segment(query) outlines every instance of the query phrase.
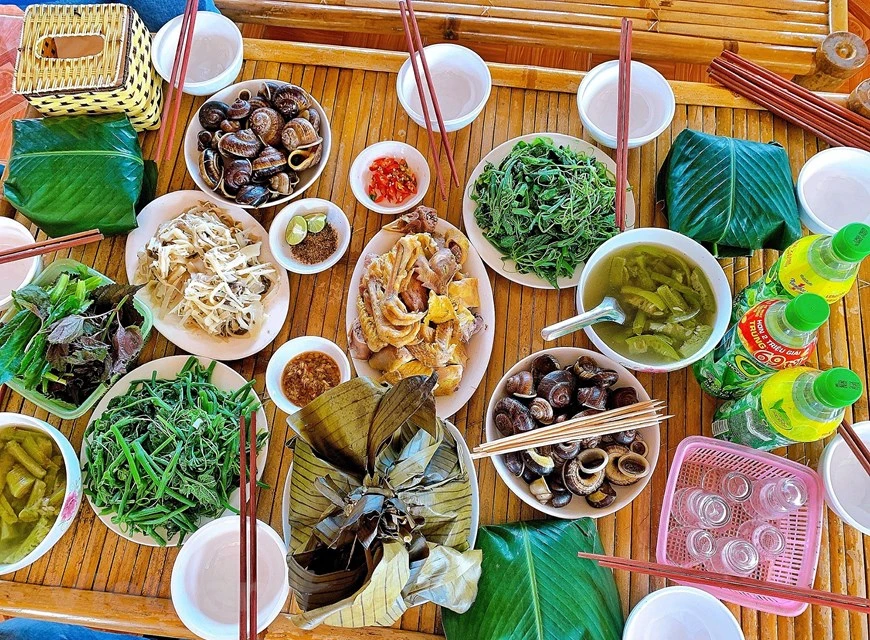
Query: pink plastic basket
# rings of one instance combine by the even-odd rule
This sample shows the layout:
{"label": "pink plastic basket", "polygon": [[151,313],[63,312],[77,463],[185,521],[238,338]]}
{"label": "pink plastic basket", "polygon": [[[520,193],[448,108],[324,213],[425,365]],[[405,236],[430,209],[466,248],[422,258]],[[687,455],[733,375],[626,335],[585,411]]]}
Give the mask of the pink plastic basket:
{"label": "pink plastic basket", "polygon": [[[677,489],[700,487],[703,473],[712,468],[739,471],[750,477],[753,481],[773,477],[797,477],[805,482],[809,493],[806,505],[796,512],[775,522],[786,537],[787,544],[785,552],[771,561],[763,561],[751,577],[785,585],[812,587],[819,555],[823,508],[823,488],[821,478],[814,470],[785,458],[739,445],[700,436],[693,436],[685,439],[678,445],[669,475],[662,508],[656,552],[658,562],[673,565],[668,556],[678,559],[687,551],[676,541],[669,538],[670,527],[679,526],[671,516],[674,494]],[[797,616],[808,607],[803,603],[727,589],[698,586],[720,599],[783,616]],[[740,507],[733,509],[732,520],[727,526],[712,532],[715,537],[734,536],[741,523],[752,518]]]}

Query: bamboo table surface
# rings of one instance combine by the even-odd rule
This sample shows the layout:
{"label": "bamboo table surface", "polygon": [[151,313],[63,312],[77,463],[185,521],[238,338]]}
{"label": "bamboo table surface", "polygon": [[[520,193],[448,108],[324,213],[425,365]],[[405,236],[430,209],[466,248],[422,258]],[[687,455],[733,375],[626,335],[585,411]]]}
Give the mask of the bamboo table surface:
{"label": "bamboo table surface", "polygon": [[[395,94],[396,72],[406,56],[396,53],[266,41],[248,40],[241,78],[276,78],[300,84],[321,102],[330,119],[334,145],[324,173],[306,194],[335,201],[348,215],[353,227],[350,250],[335,267],[315,276],[290,275],[291,303],[288,317],[276,340],[260,354],[229,364],[246,378],[255,378],[262,398],[269,354],[288,339],[305,334],[321,335],[346,345],[344,316],[349,278],[365,244],[390,219],[366,211],[353,197],[346,177],[353,158],[366,146],[379,140],[400,139],[427,151],[426,134],[408,119]],[[98,521],[89,505],[83,505],[73,526],[47,555],[29,567],[0,580],[0,614],[59,619],[105,628],[191,638],[175,616],[169,597],[171,569],[178,550],[142,547],[119,538]],[[673,83],[678,102],[673,123],[657,140],[629,153],[629,178],[637,201],[639,226],[665,226],[665,221],[654,205],[654,179],[675,135],[685,127],[760,141],[776,140],[788,150],[794,174],[822,146],[815,138],[722,89],[701,84]],[[471,126],[451,135],[459,175],[464,181],[482,157],[501,142],[526,133],[552,131],[586,138],[576,108],[575,93],[582,73],[502,65],[491,65],[494,87],[486,108]],[[686,435],[709,434],[715,402],[703,394],[687,370],[669,374],[637,375],[652,397],[667,400],[669,413],[675,414],[662,430],[662,451],[650,485],[631,505],[598,521],[598,528],[607,553],[653,560],[659,513],[668,471],[676,446]],[[488,373],[470,402],[453,419],[471,446],[481,442],[486,404],[502,373],[524,356],[543,348],[540,328],[574,313],[574,290],[548,291],[524,288],[490,272],[496,309],[495,343]],[[842,302],[832,306],[830,320],[819,333],[818,365],[852,367],[870,387],[867,364],[870,359],[870,261],[865,261],[857,283]],[[742,624],[747,640],[868,639],[868,617],[813,606],[794,620],[728,605]],[[826,510],[816,588],[866,596],[870,541]],[[283,616],[269,629],[269,639],[405,638],[422,640],[442,631],[436,607],[429,605],[410,610],[401,621],[403,631],[370,629],[348,631],[328,628],[302,633]],[[266,401],[273,440],[263,478],[272,488],[261,492],[258,515],[282,532],[281,495],[292,453],[281,446],[288,433],[284,415]],[[508,491],[487,459],[477,461],[482,525],[543,517]],[[64,253],[124,282],[124,236]],[[89,416],[62,422],[10,392],[1,410],[31,414],[59,427],[78,448]],[[777,256],[767,250],[747,259],[724,260],[722,265],[735,290],[758,278]],[[666,585],[661,579],[617,572],[616,579],[625,612],[650,591]],[[158,193],[194,188],[180,151],[173,163],[160,168]],[[424,201],[454,224],[460,224],[463,187],[450,189],[447,203],[436,200],[436,189],[432,188]],[[155,332],[144,349],[140,363],[176,353],[176,348]],[[788,457],[815,467],[824,442],[790,447]],[[185,96],[175,140],[180,149],[186,124],[202,100]],[[590,347],[582,332],[558,340],[557,345]],[[855,421],[869,419],[866,396],[856,404],[850,417]],[[144,154],[153,155],[157,137],[150,133],[144,140]],[[275,209],[258,213],[267,228]],[[4,200],[2,215],[16,214]]]}

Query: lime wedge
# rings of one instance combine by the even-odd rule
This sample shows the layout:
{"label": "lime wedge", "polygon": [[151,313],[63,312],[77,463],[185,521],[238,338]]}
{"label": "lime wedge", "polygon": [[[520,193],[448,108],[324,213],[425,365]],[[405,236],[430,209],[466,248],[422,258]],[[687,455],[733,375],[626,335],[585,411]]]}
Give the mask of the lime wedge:
{"label": "lime wedge", "polygon": [[285,237],[286,242],[290,245],[293,246],[297,245],[303,241],[307,235],[308,231],[308,224],[305,218],[301,216],[294,216],[291,220],[287,227]]}
{"label": "lime wedge", "polygon": [[325,213],[315,213],[317,214],[310,215],[306,217],[308,231],[312,233],[317,233],[321,231],[325,228],[327,217]]}

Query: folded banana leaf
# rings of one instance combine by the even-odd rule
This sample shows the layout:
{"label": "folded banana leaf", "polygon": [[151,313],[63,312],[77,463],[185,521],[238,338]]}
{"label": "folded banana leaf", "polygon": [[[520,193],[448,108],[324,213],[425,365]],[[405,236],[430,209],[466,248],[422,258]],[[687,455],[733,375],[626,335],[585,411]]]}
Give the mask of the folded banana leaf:
{"label": "folded banana leaf", "polygon": [[51,237],[97,228],[106,235],[125,233],[136,227],[136,205],[142,206],[152,197],[156,172],[152,161],[146,171],[136,132],[124,114],[84,115],[13,120],[13,143],[4,194],[13,205]]}
{"label": "folded banana leaf", "polygon": [[455,440],[435,413],[433,390],[438,377],[415,376],[403,380],[394,387],[378,384],[367,378],[356,378],[324,394],[287,420],[299,437],[290,442],[294,452],[289,501],[291,539],[288,562],[291,587],[303,612],[293,618],[297,625],[308,630],[320,624],[349,627],[391,625],[409,608],[429,601],[454,611],[466,611],[476,597],[481,561],[481,552],[470,550],[472,488]]}
{"label": "folded banana leaf", "polygon": [[763,248],[784,249],[800,237],[801,229],[788,155],[778,143],[763,143],[712,135],[686,129],[676,137],[659,173],[657,185],[657,200],[664,201],[670,228],[702,243],[717,257],[750,255],[753,250]]}
{"label": "folded banana leaf", "polygon": [[594,519],[584,518],[576,521],[529,521],[482,527],[479,532],[476,547],[483,552],[482,575],[478,585],[478,595],[473,607],[461,615],[445,609],[442,619],[447,640],[568,640],[618,640],[622,637],[623,619],[619,596],[611,571],[594,562],[576,557],[579,551],[603,553]]}

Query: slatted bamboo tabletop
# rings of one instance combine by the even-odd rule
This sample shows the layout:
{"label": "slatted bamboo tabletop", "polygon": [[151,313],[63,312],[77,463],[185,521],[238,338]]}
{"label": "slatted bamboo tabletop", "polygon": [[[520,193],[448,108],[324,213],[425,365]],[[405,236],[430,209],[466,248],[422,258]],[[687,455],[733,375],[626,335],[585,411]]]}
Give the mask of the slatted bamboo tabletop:
{"label": "slatted bamboo tabletop", "polygon": [[[346,176],[354,156],[370,143],[387,139],[403,140],[426,151],[425,133],[408,120],[395,95],[395,75],[405,56],[395,53],[249,40],[241,78],[276,78],[297,83],[311,91],[329,115],[334,139],[332,154],[323,174],[306,195],[330,199],[345,209],[354,227],[349,251],[335,267],[316,276],[291,275],[291,309],[276,341],[258,355],[230,364],[245,377],[257,379],[256,389],[263,395],[265,367],[272,351],[291,337],[315,333],[345,345],[344,313],[349,278],[365,244],[387,220],[366,210],[353,199]],[[178,551],[138,546],[117,537],[101,524],[87,505],[83,505],[75,523],[50,553],[26,569],[0,580],[0,614],[59,619],[106,628],[192,638],[175,616],[169,598],[171,567]],[[485,110],[471,126],[451,135],[459,176],[467,177],[481,158],[500,142],[525,133],[551,131],[584,137],[574,95],[581,73],[492,64],[494,89]],[[794,174],[822,146],[813,137],[721,89],[692,83],[673,83],[678,102],[673,125],[654,142],[630,152],[630,180],[638,203],[640,227],[666,224],[654,205],[654,179],[675,135],[687,127],[718,134],[763,141],[776,140],[788,150]],[[652,397],[666,399],[673,415],[662,432],[662,454],[649,487],[628,507],[597,523],[607,553],[653,560],[659,510],[674,449],[686,435],[708,433],[715,403],[702,392],[686,370],[668,375],[638,375]],[[573,291],[528,290],[491,273],[496,309],[495,344],[487,376],[467,406],[453,420],[471,446],[481,441],[488,397],[503,373],[519,359],[543,347],[539,329],[573,313]],[[870,262],[865,262],[856,287],[831,310],[830,322],[819,332],[818,365],[851,367],[869,384],[867,363],[870,358]],[[741,622],[747,639],[868,640],[867,617],[815,607],[793,620],[728,605]],[[867,595],[869,541],[827,510],[816,587],[856,595]],[[370,629],[351,631],[328,629],[302,633],[282,617],[270,628],[269,639],[405,638],[423,640],[440,631],[440,619],[434,605],[409,610],[400,623],[403,631]],[[258,515],[281,531],[281,493],[292,454],[280,445],[288,434],[283,414],[266,402],[273,440],[263,478],[272,488],[261,492]],[[487,460],[477,461],[482,524],[542,517],[509,492]],[[123,236],[69,251],[69,255],[123,282]],[[748,259],[726,260],[722,264],[735,289],[745,286],[773,263],[777,254],[767,251]],[[61,421],[10,393],[2,410],[24,412],[55,424],[79,447],[87,420]],[[664,586],[663,580],[619,573],[616,578],[625,612],[650,591]],[[158,193],[194,188],[180,151],[172,164],[160,168]],[[432,188],[424,201],[456,225],[460,222],[463,187],[450,190],[447,204],[437,200]],[[787,456],[814,467],[824,447],[822,442],[791,447]],[[173,354],[176,348],[156,333],[145,347],[141,362]],[[175,140],[180,144],[184,127],[202,100],[185,96]],[[590,346],[583,333],[559,339],[560,345]],[[866,396],[853,409],[854,421],[870,418]],[[144,142],[145,153],[152,156],[157,137],[149,133]],[[267,209],[259,215],[267,227],[276,211]],[[15,214],[4,201],[3,215]]]}

